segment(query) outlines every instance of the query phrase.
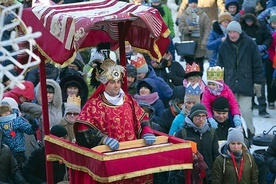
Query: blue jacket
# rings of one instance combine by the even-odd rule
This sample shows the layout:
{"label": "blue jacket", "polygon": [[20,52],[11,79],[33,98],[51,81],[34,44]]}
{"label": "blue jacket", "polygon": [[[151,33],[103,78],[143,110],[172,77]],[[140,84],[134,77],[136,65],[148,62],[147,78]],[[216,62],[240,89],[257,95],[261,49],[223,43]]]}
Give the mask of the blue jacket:
{"label": "blue jacket", "polygon": [[181,129],[185,121],[185,117],[187,116],[185,116],[183,111],[181,111],[181,113],[176,116],[172,123],[169,133],[169,135],[174,135],[176,131],[177,132],[180,128]]}
{"label": "blue jacket", "polygon": [[157,76],[154,70],[151,66],[148,66],[148,70],[149,69],[147,74],[146,77],[149,78],[153,79],[155,83],[156,87],[156,92],[158,93],[159,97],[162,101],[165,100],[170,100],[171,97],[173,93],[173,91],[170,87],[164,80],[163,78]]}
{"label": "blue jacket", "polygon": [[221,38],[225,36],[225,35],[222,30],[218,21],[217,21],[213,23],[213,30],[210,31],[209,37],[206,45],[208,50],[212,50],[212,56],[210,62],[210,67],[216,66],[217,63],[218,53],[219,48],[222,42]]}
{"label": "blue jacket", "polygon": [[[0,117],[0,130],[2,131],[3,135],[3,143],[7,144],[10,148],[13,154],[14,154],[18,152],[26,152],[24,132],[25,133],[29,135],[36,133],[35,132],[35,128],[24,119],[25,118],[20,117],[16,117],[16,114],[11,114],[7,116]],[[11,135],[13,134],[14,136]]]}

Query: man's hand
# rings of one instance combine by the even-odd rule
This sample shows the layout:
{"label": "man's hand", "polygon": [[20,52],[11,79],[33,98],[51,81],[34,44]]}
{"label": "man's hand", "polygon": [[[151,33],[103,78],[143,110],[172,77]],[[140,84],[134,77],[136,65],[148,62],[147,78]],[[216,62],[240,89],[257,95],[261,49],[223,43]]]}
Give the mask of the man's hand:
{"label": "man's hand", "polygon": [[156,140],[156,139],[155,135],[154,135],[150,133],[145,133],[147,134],[144,134],[142,138],[145,140],[147,146],[148,145],[152,145]]}
{"label": "man's hand", "polygon": [[117,150],[119,148],[119,144],[118,140],[114,139],[115,138],[106,137],[104,141],[103,140],[103,144],[108,145],[111,150]]}
{"label": "man's hand", "polygon": [[234,120],[235,127],[242,126],[241,116],[239,115],[234,115],[233,122]]}
{"label": "man's hand", "polygon": [[254,93],[257,97],[261,97],[261,84],[254,84]]}

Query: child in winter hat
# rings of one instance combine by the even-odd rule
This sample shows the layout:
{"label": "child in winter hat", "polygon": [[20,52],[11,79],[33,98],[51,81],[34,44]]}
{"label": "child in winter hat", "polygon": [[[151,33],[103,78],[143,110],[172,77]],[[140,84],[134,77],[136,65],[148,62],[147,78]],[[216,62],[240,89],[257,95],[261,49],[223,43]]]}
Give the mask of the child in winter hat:
{"label": "child in winter hat", "polygon": [[202,99],[201,103],[205,105],[207,109],[208,113],[208,120],[212,127],[213,128],[217,129],[218,125],[216,121],[213,118],[212,104],[213,104],[216,98],[220,97],[224,97],[229,101],[230,107],[229,111],[234,118],[233,120],[235,124],[235,126],[241,126],[242,122],[241,121],[241,113],[238,104],[234,95],[232,91],[224,82],[224,69],[218,66],[214,66],[216,67],[209,67],[207,70],[207,85],[203,94],[202,95]]}

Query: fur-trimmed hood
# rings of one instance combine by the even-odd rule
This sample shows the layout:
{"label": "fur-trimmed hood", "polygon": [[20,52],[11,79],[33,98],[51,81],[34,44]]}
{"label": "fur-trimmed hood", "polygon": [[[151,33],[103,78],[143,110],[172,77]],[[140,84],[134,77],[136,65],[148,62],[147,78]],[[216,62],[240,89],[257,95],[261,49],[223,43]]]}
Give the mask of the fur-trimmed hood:
{"label": "fur-trimmed hood", "polygon": [[[53,87],[54,89],[53,106],[55,106],[57,108],[61,108],[62,106],[62,96],[61,89],[58,83],[52,79],[46,79],[46,85],[49,85]],[[39,83],[36,88],[36,93],[37,103],[40,105],[42,105],[41,96],[41,87],[40,83]]]}
{"label": "fur-trimmed hood", "polygon": [[250,13],[248,13],[244,14],[242,17],[241,15],[240,22],[241,26],[243,27],[247,27],[246,21],[244,20],[248,19],[252,19],[253,20],[253,24],[252,26],[256,27],[260,27],[260,25],[255,15]]}
{"label": "fur-trimmed hood", "polygon": [[214,30],[217,34],[222,35],[223,33],[223,32],[218,21],[215,21],[212,26],[213,28],[213,32]]}

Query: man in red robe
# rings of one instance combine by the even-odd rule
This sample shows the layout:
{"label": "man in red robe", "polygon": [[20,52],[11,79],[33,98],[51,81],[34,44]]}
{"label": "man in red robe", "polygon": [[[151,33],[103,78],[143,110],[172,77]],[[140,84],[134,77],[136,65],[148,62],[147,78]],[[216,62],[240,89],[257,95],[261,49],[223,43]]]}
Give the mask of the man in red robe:
{"label": "man in red robe", "polygon": [[[76,123],[74,124],[74,128],[77,144],[83,146],[90,148],[99,145],[104,144],[109,146],[111,150],[116,150],[120,147],[120,142],[134,140],[142,138],[147,145],[152,145],[156,139],[149,125],[149,118],[135,100],[130,95],[125,93],[121,88],[123,75],[124,77],[125,68],[117,64],[113,60],[107,59],[97,68],[94,68],[97,70],[96,74],[96,78],[101,84],[86,103],[81,112]],[[144,175],[146,176],[134,177],[134,178],[117,181],[112,183],[128,184],[131,183],[144,184],[152,183],[152,175]],[[122,165],[117,167],[123,167]]]}

